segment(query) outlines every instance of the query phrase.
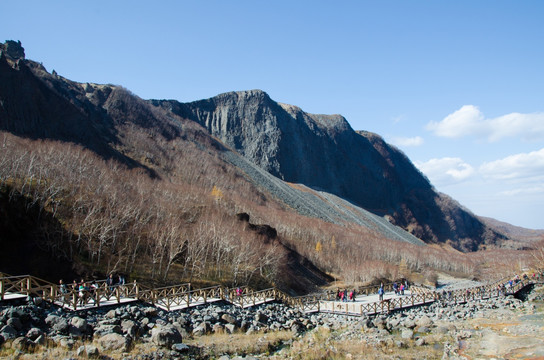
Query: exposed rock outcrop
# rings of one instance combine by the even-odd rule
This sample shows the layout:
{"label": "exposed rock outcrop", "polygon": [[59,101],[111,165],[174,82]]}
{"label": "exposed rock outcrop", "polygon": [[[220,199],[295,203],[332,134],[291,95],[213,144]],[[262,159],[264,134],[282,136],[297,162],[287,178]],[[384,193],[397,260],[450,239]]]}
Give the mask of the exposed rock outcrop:
{"label": "exposed rock outcrop", "polygon": [[20,41],[7,40],[4,44],[0,43],[0,54],[4,55],[11,60],[15,61],[21,59],[25,59],[25,54],[24,49]]}

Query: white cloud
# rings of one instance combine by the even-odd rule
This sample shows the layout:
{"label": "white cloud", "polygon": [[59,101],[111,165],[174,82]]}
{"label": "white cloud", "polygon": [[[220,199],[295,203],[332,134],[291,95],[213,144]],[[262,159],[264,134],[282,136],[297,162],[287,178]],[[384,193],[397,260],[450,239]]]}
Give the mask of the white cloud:
{"label": "white cloud", "polygon": [[520,188],[503,191],[499,194],[501,195],[508,196],[529,195],[533,195],[544,194],[544,185],[540,185],[540,186],[536,185],[538,186],[526,187]]}
{"label": "white cloud", "polygon": [[537,151],[512,155],[505,158],[482,164],[479,169],[480,173],[486,177],[496,179],[511,179],[528,180],[532,178],[544,178],[544,148]]}
{"label": "white cloud", "polygon": [[445,157],[447,158],[431,159],[426,162],[415,162],[416,167],[426,175],[433,185],[443,186],[461,182],[469,178],[474,175],[475,171],[473,167],[459,158],[455,158]]}
{"label": "white cloud", "polygon": [[395,145],[400,147],[421,146],[424,142],[423,138],[419,136],[414,136],[416,137],[396,137],[391,140],[391,143]]}
{"label": "white cloud", "polygon": [[392,118],[394,124],[401,122],[402,121],[403,121],[405,116],[403,115],[399,115]]}
{"label": "white cloud", "polygon": [[534,113],[530,114],[512,113],[495,118],[490,119],[486,119],[483,113],[475,105],[464,105],[460,109],[449,115],[440,122],[431,122],[427,124],[426,129],[432,131],[435,135],[443,137],[456,138],[467,136],[473,136],[485,138],[492,143],[506,137],[520,137],[525,140],[540,140],[544,139],[544,113]]}

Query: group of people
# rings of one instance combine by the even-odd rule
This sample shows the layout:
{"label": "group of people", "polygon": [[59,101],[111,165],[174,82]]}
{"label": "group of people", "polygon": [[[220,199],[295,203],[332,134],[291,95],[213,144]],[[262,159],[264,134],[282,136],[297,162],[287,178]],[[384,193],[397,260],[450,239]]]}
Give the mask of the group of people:
{"label": "group of people", "polygon": [[[87,303],[89,298],[93,299],[95,305],[98,303],[95,295],[99,286],[96,280],[89,282],[85,281],[82,277],[79,282],[74,279],[72,283],[68,286],[61,278],[59,281],[59,291],[62,296],[62,301],[65,302],[67,298],[68,294],[77,294],[78,300],[78,305],[83,306]],[[115,276],[114,274],[110,274],[105,281],[107,288],[110,292],[114,291],[116,286],[121,286],[125,285],[125,279],[124,275]]]}
{"label": "group of people", "polygon": [[400,282],[400,285],[396,282],[393,283],[393,288],[395,295],[403,295],[405,294],[405,290],[407,290],[408,286],[408,282],[406,279],[403,284],[403,282]]}
{"label": "group of people", "polygon": [[347,289],[343,290],[338,290],[340,289],[337,290],[336,299],[338,301],[346,302],[349,301],[355,301],[356,295],[356,291],[354,290],[348,291]]}
{"label": "group of people", "polygon": [[[355,289],[348,292],[348,290],[342,290],[338,289],[336,293],[336,301],[340,301],[344,302],[351,301],[355,301],[356,295],[356,291]],[[405,290],[409,290],[408,289],[409,284],[407,280],[404,280],[399,282],[395,281],[392,286],[395,295],[400,296],[405,295]],[[379,300],[383,302],[383,297],[385,293],[384,283],[382,283],[378,289]]]}

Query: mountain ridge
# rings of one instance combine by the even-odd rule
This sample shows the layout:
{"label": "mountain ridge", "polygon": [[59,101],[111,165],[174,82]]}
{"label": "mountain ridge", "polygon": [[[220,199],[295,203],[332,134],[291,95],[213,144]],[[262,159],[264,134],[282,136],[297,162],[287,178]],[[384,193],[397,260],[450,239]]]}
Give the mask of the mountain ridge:
{"label": "mountain ridge", "polygon": [[319,115],[306,113],[296,106],[276,103],[262,89],[224,93],[212,98],[188,103],[181,103],[174,100],[149,100],[152,104],[201,124],[209,133],[237,151],[250,161],[280,179],[294,183],[300,183],[314,189],[326,191],[348,200],[380,216],[385,216],[393,223],[429,243],[448,243],[465,251],[475,251],[481,246],[495,246],[504,236],[488,227],[469,211],[446,195],[437,193],[428,180],[401,151],[385,142],[379,135],[364,131],[354,131],[342,115]]}

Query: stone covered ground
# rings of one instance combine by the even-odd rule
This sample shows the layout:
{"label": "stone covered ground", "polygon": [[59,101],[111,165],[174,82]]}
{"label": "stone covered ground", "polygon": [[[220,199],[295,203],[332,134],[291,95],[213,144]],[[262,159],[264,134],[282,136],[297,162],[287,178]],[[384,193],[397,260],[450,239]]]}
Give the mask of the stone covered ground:
{"label": "stone covered ground", "polygon": [[175,312],[167,312],[142,304],[125,305],[121,307],[77,312],[68,312],[41,302],[0,307],[0,358],[19,359],[79,359],[83,358],[141,360],[168,359],[422,359],[544,359],[544,288],[536,288],[530,294],[525,302],[510,296],[480,302],[476,301],[455,305],[437,303],[400,312],[362,318],[327,314],[305,314],[277,303],[246,309],[218,303]]}

